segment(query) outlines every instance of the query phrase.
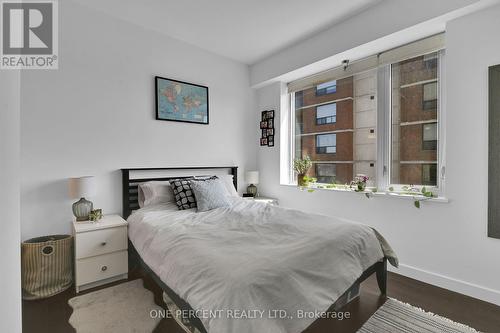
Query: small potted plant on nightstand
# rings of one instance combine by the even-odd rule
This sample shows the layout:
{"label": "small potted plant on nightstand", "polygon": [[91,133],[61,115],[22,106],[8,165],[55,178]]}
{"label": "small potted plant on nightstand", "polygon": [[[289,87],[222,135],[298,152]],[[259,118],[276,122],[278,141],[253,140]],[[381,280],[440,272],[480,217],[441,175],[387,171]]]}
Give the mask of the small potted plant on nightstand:
{"label": "small potted plant on nightstand", "polygon": [[297,175],[298,186],[301,187],[307,187],[309,182],[307,177],[306,174],[312,165],[311,158],[310,160],[309,156],[306,156],[302,159],[295,159],[293,163],[293,168]]}

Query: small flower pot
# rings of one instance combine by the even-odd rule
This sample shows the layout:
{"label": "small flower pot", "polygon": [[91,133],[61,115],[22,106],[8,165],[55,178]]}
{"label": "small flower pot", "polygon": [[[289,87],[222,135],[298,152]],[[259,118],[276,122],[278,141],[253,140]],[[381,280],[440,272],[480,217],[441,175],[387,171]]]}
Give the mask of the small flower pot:
{"label": "small flower pot", "polygon": [[302,173],[303,174],[298,174],[297,177],[298,186],[301,187],[307,187],[308,185],[308,183],[306,179],[305,180],[306,174]]}

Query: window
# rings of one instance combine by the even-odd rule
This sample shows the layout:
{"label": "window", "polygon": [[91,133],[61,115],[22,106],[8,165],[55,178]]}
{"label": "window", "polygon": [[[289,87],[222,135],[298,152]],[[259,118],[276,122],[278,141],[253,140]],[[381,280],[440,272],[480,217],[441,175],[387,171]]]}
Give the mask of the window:
{"label": "window", "polygon": [[[426,59],[437,59],[437,52],[427,56],[421,56],[395,63],[390,66],[390,79],[392,84],[391,95],[391,137],[391,145],[390,184],[397,184],[428,185],[437,186],[438,138],[438,94],[439,80],[438,76],[439,62],[434,66],[426,66]],[[424,107],[427,111],[422,113],[421,95],[423,90]]]}
{"label": "window", "polygon": [[[314,164],[326,164],[335,165],[335,181],[341,184],[350,183],[357,174],[367,174],[373,182],[376,174],[376,134],[377,105],[376,92],[377,70],[373,69],[335,80],[336,94],[318,96],[316,92],[318,85],[309,85],[309,87],[291,94],[292,111],[291,115],[294,136],[291,159],[302,158],[309,156]],[[318,178],[317,170],[316,166],[308,172],[308,176]],[[337,141],[343,146],[337,151]],[[337,113],[342,113],[343,117],[337,117]],[[335,124],[334,129],[327,124]]]}
{"label": "window", "polygon": [[307,176],[318,178],[318,182],[344,184],[350,183],[357,174],[366,174],[377,189],[401,191],[404,185],[423,186],[437,192],[444,178],[441,152],[445,143],[440,141],[444,131],[441,90],[443,67],[445,63],[444,34],[440,34],[359,60],[351,61],[351,65],[346,69],[341,66],[288,83],[290,113],[285,116],[290,137],[288,155],[284,155],[281,160],[284,166],[281,181],[285,182],[293,179],[290,163],[293,159],[309,156],[313,164]]}
{"label": "window", "polygon": [[437,88],[438,90],[437,82],[430,82],[432,83],[427,83],[423,85],[423,110],[435,110],[437,107]]}
{"label": "window", "polygon": [[320,84],[316,86],[316,95],[319,96],[334,93],[337,91],[337,80],[334,80]]}
{"label": "window", "polygon": [[319,183],[335,183],[336,177],[336,165],[331,163],[318,163],[316,164],[315,165],[315,171],[318,184]]}
{"label": "window", "polygon": [[424,124],[422,127],[422,149],[425,150],[436,150],[437,148],[437,123],[433,123],[429,124]]}
{"label": "window", "polygon": [[316,107],[316,121],[317,125],[322,125],[327,124],[336,123],[337,104],[336,103],[332,103],[330,104],[322,105]]}
{"label": "window", "polygon": [[335,154],[336,152],[336,134],[322,134],[320,135],[316,135],[316,152],[319,154]]}

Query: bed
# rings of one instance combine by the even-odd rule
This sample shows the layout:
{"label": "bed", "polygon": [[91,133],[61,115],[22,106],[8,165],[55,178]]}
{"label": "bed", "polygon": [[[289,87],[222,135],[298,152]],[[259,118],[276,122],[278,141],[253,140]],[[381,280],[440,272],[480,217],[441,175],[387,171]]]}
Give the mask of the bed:
{"label": "bed", "polygon": [[[139,209],[137,202],[137,186],[143,182],[188,177],[194,173],[210,175],[216,172],[226,172],[233,175],[234,186],[237,187],[237,167],[193,168],[122,169],[124,217],[128,219],[132,253],[180,309],[194,311],[198,316],[189,320],[201,332],[282,332],[297,333],[303,331],[323,313],[339,302],[345,302],[345,295],[374,272],[382,294],[386,293],[387,260],[397,266],[397,259],[391,248],[379,233],[367,226],[340,219],[283,208],[234,197],[229,207],[218,208],[205,212],[198,212],[194,209],[179,211],[174,204],[161,204]],[[151,176],[145,176],[145,172],[152,172]]]}

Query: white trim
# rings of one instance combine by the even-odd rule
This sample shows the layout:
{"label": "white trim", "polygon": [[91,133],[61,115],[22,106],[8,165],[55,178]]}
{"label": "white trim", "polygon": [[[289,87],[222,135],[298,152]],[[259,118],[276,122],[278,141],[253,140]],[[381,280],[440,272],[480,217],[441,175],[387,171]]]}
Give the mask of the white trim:
{"label": "white trim", "polygon": [[398,268],[388,267],[389,271],[405,276],[430,284],[440,287],[488,302],[498,305],[500,305],[500,291],[461,280],[440,274],[428,271],[408,265],[400,264]]}
{"label": "white trim", "polygon": [[437,181],[438,191],[438,195],[442,196],[446,196],[445,187],[446,153],[446,116],[447,112],[446,101],[446,94],[444,93],[446,85],[446,56],[445,58],[446,50],[441,50],[438,54],[438,62],[439,66],[438,79],[439,79],[438,90],[438,145],[437,157],[439,170],[437,170],[438,174]]}
{"label": "white trim", "polygon": [[377,93],[378,97],[377,110],[377,157],[378,163],[376,164],[377,170],[376,176],[377,188],[382,189],[387,189],[390,181],[389,175],[391,158],[391,136],[392,126],[390,125],[391,119],[390,113],[391,111],[391,95],[392,87],[390,74],[390,65],[385,65],[378,68]]}

